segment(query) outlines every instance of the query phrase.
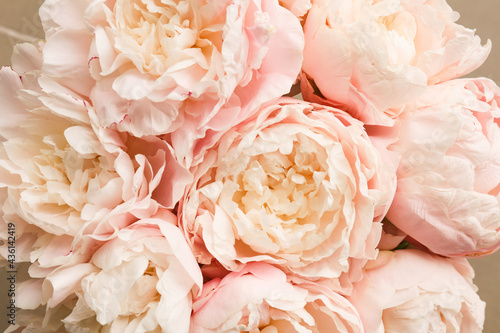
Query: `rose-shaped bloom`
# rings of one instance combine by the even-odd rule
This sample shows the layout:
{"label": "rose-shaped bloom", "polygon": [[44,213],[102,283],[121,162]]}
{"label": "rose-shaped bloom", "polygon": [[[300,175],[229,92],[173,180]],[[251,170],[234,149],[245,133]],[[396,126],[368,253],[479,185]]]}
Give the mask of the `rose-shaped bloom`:
{"label": "rose-shaped bloom", "polygon": [[96,267],[96,271],[86,276],[81,282],[82,292],[78,293],[79,299],[70,315],[63,320],[68,331],[76,331],[77,326],[81,329],[96,321],[105,327],[107,332],[162,332],[169,333],[188,332],[192,307],[192,300],[199,292],[203,283],[200,269],[180,230],[172,224],[160,219],[147,219],[138,222],[118,232],[116,237],[102,245],[93,255],[90,263]]}
{"label": "rose-shaped bloom", "polygon": [[[114,237],[117,231],[142,218],[170,216],[167,209],[173,208],[183,192],[184,185],[191,180],[190,173],[176,162],[167,143],[155,137],[134,138],[101,128],[90,103],[39,73],[40,53],[36,47],[27,44],[16,47],[16,53],[26,55],[15,62],[18,72],[6,67],[0,70],[0,99],[5,122],[0,123],[0,134],[4,140],[0,145],[0,183],[2,199],[2,218],[0,230],[0,255],[5,259],[9,258],[9,237],[15,233],[16,245],[16,262],[30,262],[29,279],[17,285],[16,305],[22,309],[33,310],[44,304],[52,310],[79,291],[82,278],[96,270],[88,261],[101,242]],[[84,235],[93,235],[90,239]]]}
{"label": "rose-shaped bloom", "polygon": [[400,250],[393,252],[381,251],[376,261],[371,263],[364,273],[363,279],[354,285],[352,296],[346,298],[357,308],[366,332],[380,333],[387,332],[406,332],[410,333],[431,332],[445,332],[449,333],[468,332],[481,332],[484,320],[485,303],[481,301],[476,292],[477,288],[472,282],[474,272],[466,260],[461,258],[449,259],[432,255],[416,250]]}
{"label": "rose-shaped bloom", "polygon": [[[167,143],[155,137],[134,138],[103,129],[97,121],[92,106],[84,100],[76,98],[60,86],[60,92],[53,88],[56,84],[45,77],[36,75],[39,71],[28,72],[21,75],[6,67],[0,70],[0,89],[2,93],[2,112],[7,121],[0,126],[0,135],[6,139],[0,146],[0,186],[8,188],[8,200],[18,215],[31,224],[53,235],[77,235],[85,223],[91,221],[101,224],[113,216],[126,214],[140,218],[152,216],[161,208],[173,208],[183,192],[181,183],[189,182],[191,175],[177,164]],[[33,46],[25,45],[20,47],[35,57],[38,52]],[[43,87],[38,86],[37,81],[43,82]],[[126,218],[115,223],[125,223]]]}
{"label": "rose-shaped bloom", "polygon": [[367,124],[391,125],[403,110],[402,106],[412,101],[424,92],[427,86],[463,75],[470,72],[482,64],[489,53],[491,46],[489,41],[485,46],[481,46],[479,37],[475,36],[473,31],[455,23],[459,15],[450,8],[445,0],[396,0],[392,1],[344,0],[320,0],[315,2],[308,14],[304,29],[306,41],[305,45],[302,84],[304,98],[313,101],[321,99],[348,111],[355,117]]}
{"label": "rose-shaped bloom", "polygon": [[500,89],[490,79],[464,79],[445,82],[431,88],[425,96],[421,98],[402,120],[400,139],[392,147],[402,155],[402,160],[398,170],[398,182],[396,195],[387,216],[393,224],[433,252],[447,256],[458,255],[478,255],[491,252],[500,246],[500,145]]}
{"label": "rose-shaped bloom", "polygon": [[136,136],[165,134],[182,127],[176,135],[181,142],[203,135],[208,128],[217,130],[229,126],[261,104],[287,93],[299,74],[302,61],[303,34],[299,20],[275,0],[228,1],[186,0],[165,1],[153,0],[102,0],[98,1],[64,0],[49,0],[44,3],[40,13],[47,37],[45,64],[44,70],[52,77],[68,76],[61,71],[69,68],[79,72],[83,80],[88,80],[88,65],[94,79],[98,81],[90,94],[100,119],[105,126],[116,126],[122,131],[129,131]]}
{"label": "rose-shaped bloom", "polygon": [[[30,285],[24,283],[21,290],[16,290],[16,306],[19,299],[25,307],[16,314],[16,325],[40,332],[188,332],[192,307],[192,300],[198,293],[202,285],[202,274],[178,227],[174,226],[175,218],[173,213],[167,220],[153,219],[143,220],[119,231],[116,237],[106,242],[92,254],[88,264],[55,270],[41,286],[34,279]],[[52,293],[57,289],[64,293],[61,302],[56,305],[50,304],[27,310],[28,298],[40,298],[42,294]],[[79,276],[78,287],[72,284],[75,276]],[[10,330],[14,331],[16,327],[12,326]]]}
{"label": "rose-shaped bloom", "polygon": [[202,295],[196,299],[193,305],[193,313],[191,321],[191,333],[228,332],[261,332],[265,333],[288,332],[312,332],[316,333],[325,332],[364,332],[359,316],[351,304],[343,297],[322,286],[309,282],[294,284],[287,282],[287,276],[280,270],[270,265],[262,263],[247,264],[240,272],[233,272],[221,279],[214,279],[204,285]]}
{"label": "rose-shaped bloom", "polygon": [[209,263],[214,257],[229,270],[237,270],[246,262],[261,261],[280,265],[302,276],[336,278],[349,270],[351,259],[374,258],[381,231],[380,223],[394,190],[395,175],[386,172],[386,167],[364,130],[362,124],[342,111],[291,99],[283,99],[278,103],[263,107],[255,117],[228,131],[210,148],[205,149],[202,162],[193,170],[195,180],[182,200],[179,209],[180,223],[200,263]]}

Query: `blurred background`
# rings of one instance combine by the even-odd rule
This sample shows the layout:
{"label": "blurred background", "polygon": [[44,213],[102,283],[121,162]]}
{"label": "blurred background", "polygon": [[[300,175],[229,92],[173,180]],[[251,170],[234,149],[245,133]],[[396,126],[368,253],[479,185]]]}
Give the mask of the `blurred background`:
{"label": "blurred background", "polygon": [[[473,77],[487,77],[494,80],[500,85],[500,14],[498,10],[500,4],[500,0],[447,0],[451,7],[460,13],[461,17],[457,22],[469,28],[476,29],[477,34],[482,38],[483,44],[487,39],[491,39],[493,43],[492,51],[485,64],[468,76]],[[35,40],[43,38],[43,34],[38,14],[38,8],[44,0],[0,0],[0,66],[10,65],[10,59],[13,47],[16,43]],[[485,258],[471,259],[470,262],[476,271],[475,283],[479,288],[479,296],[487,303],[486,312],[486,319],[484,333],[498,333],[500,329],[500,250],[494,254]],[[0,269],[0,331],[3,332],[7,326],[6,307],[8,303],[6,273],[4,269]],[[8,37],[6,32],[13,36]]]}

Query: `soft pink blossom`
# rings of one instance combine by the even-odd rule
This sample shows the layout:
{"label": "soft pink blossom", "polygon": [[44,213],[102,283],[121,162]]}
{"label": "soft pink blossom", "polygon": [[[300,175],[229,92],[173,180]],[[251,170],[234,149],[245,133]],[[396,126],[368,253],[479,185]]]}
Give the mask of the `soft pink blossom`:
{"label": "soft pink blossom", "polygon": [[450,81],[434,86],[412,106],[406,116],[402,118],[400,139],[392,148],[403,156],[398,171],[398,183],[397,192],[387,217],[393,224],[433,252],[444,255],[479,255],[492,252],[500,246],[500,130],[500,90],[493,81],[486,79],[465,79]]}
{"label": "soft pink blossom", "polygon": [[427,86],[455,78],[470,72],[483,63],[491,48],[491,43],[481,46],[479,37],[475,36],[473,31],[455,23],[459,15],[450,8],[445,0],[403,0],[385,1],[345,0],[316,0],[309,12],[304,26],[305,42],[302,84],[304,99],[315,101],[321,99],[347,111],[367,124],[391,125],[403,110],[402,106],[412,101],[425,92]]}
{"label": "soft pink blossom", "polygon": [[[2,110],[7,122],[0,124],[0,133],[5,139],[0,145],[0,186],[8,188],[9,201],[16,213],[29,223],[50,234],[76,236],[84,225],[90,233],[95,228],[92,224],[100,225],[118,215],[128,215],[143,218],[155,215],[159,209],[172,209],[183,193],[183,188],[191,179],[190,173],[175,160],[171,147],[164,141],[152,136],[137,138],[107,130],[99,123],[92,105],[69,94],[65,90],[46,92],[46,87],[53,88],[56,83],[34,71],[18,74],[12,68],[5,67],[0,70],[0,89],[5,96],[2,100]],[[28,45],[18,47],[32,53],[39,52]]]}
{"label": "soft pink blossom", "polygon": [[382,161],[381,156],[366,134],[361,123],[342,111],[292,99],[283,99],[278,103],[263,107],[255,117],[228,131],[216,142],[210,142],[200,153],[202,160],[193,170],[195,180],[181,202],[179,210],[180,223],[199,262],[207,264],[216,259],[229,270],[239,270],[245,263],[257,261],[277,264],[296,274],[312,278],[326,277],[339,288],[348,287],[348,275],[354,278],[363,262],[370,258],[374,258],[381,231],[381,220],[389,206],[395,187],[395,174],[388,171],[390,167]]}
{"label": "soft pink blossom", "polygon": [[433,332],[446,332],[450,333],[467,332],[481,332],[483,328],[485,305],[476,293],[477,287],[471,283],[474,273],[471,267],[465,259],[448,259],[432,255],[416,250],[399,250],[394,252],[381,251],[376,261],[367,265],[363,278],[360,282],[355,283],[352,295],[347,298],[359,312],[366,332],[378,333],[391,332],[406,332],[410,333]]}
{"label": "soft pink blossom", "polygon": [[8,120],[0,124],[0,183],[2,224],[0,223],[0,254],[4,259],[8,259],[8,224],[15,224],[16,250],[16,263],[29,262],[29,280],[18,281],[17,307],[23,309],[28,319],[42,307],[46,307],[45,315],[50,316],[61,307],[70,307],[69,303],[80,292],[82,279],[96,270],[88,261],[103,242],[115,237],[120,230],[141,219],[152,217],[160,218],[170,225],[177,224],[176,217],[169,210],[174,208],[193,176],[175,160],[171,147],[165,141],[153,136],[137,138],[102,127],[91,104],[40,71],[41,51],[33,45],[24,44],[16,47],[15,53],[23,56],[14,62],[15,69],[7,67],[0,69],[0,93],[3,116]]}
{"label": "soft pink blossom", "polygon": [[163,2],[151,0],[144,1],[106,0],[47,0],[42,6],[40,13],[47,39],[44,61],[44,72],[73,88],[75,84],[66,80],[71,74],[86,86],[77,91],[91,97],[101,123],[105,126],[129,132],[136,136],[153,135],[175,132],[173,141],[181,145],[192,145],[194,140],[203,136],[206,130],[220,130],[226,128],[251,112],[262,103],[279,97],[288,92],[299,74],[302,61],[303,34],[299,20],[288,10],[280,6],[277,0],[226,1],[186,0]]}
{"label": "soft pink blossom", "polygon": [[358,314],[350,303],[343,297],[322,286],[309,282],[294,284],[287,282],[287,276],[280,270],[270,265],[262,263],[247,264],[240,272],[233,272],[221,279],[215,279],[203,285],[203,294],[193,303],[193,311],[191,333],[228,332],[261,332],[265,333],[288,332],[312,332],[316,333],[325,332],[364,332]]}

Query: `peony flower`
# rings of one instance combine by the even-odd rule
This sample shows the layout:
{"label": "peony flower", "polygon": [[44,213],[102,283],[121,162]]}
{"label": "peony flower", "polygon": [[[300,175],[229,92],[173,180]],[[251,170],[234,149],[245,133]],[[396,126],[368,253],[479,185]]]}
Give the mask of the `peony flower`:
{"label": "peony flower", "polygon": [[228,270],[239,270],[246,263],[257,261],[275,264],[301,276],[330,278],[334,281],[347,271],[354,276],[357,269],[351,267],[369,258],[374,258],[381,231],[381,221],[393,195],[394,181],[377,151],[364,131],[362,124],[341,111],[292,99],[282,99],[279,103],[270,105],[260,110],[257,116],[228,131],[211,147],[206,146],[201,163],[192,170],[195,180],[186,193],[179,207],[180,225],[200,263],[207,264],[216,259]]}
{"label": "peony flower", "polygon": [[423,94],[428,86],[464,75],[479,67],[485,60],[491,48],[490,40],[485,46],[481,46],[479,37],[475,36],[473,31],[455,23],[459,15],[450,8],[445,0],[396,0],[392,1],[340,0],[320,0],[313,2],[313,6],[309,12],[304,27],[306,42],[304,52],[303,76],[302,85],[304,98],[315,102],[320,101],[345,109],[355,117],[367,124],[378,125],[392,125],[407,103],[411,102]]}
{"label": "peony flower", "polygon": [[[173,139],[181,145],[203,136],[207,129],[218,130],[226,128],[251,112],[262,103],[276,98],[288,92],[296,79],[302,62],[303,34],[299,20],[275,0],[228,1],[186,0],[166,1],[113,0],[88,1],[74,0],[49,0],[43,4],[40,13],[47,37],[45,69],[50,77],[65,77],[60,71],[71,67],[85,81],[97,81],[90,95],[101,123],[107,127],[115,126],[121,131],[128,131],[135,136],[154,135],[176,132]],[[89,69],[93,79],[88,78]]]}
{"label": "peony flower", "polygon": [[[179,229],[173,225],[175,217],[172,213],[160,220],[156,218],[141,220],[126,228],[121,229],[113,239],[100,243],[87,263],[73,266],[60,267],[52,272],[43,282],[32,278],[21,285],[18,291],[20,296],[16,300],[22,308],[17,314],[16,322],[18,327],[24,327],[40,332],[188,332],[192,307],[192,298],[198,294],[203,283],[200,269]],[[35,305],[37,299],[51,293],[55,293],[46,307]],[[58,303],[54,302],[55,295],[62,296]],[[33,308],[28,306],[28,298],[32,298]],[[72,285],[78,275],[78,286]]]}
{"label": "peony flower", "polygon": [[106,332],[188,332],[192,307],[192,298],[198,294],[203,283],[200,269],[179,229],[171,223],[158,219],[146,219],[120,230],[116,237],[102,245],[93,255],[90,262],[97,270],[81,280],[82,290],[78,295],[78,300],[71,314],[63,320],[67,329],[78,327],[83,328],[90,323],[98,323],[104,327]]}
{"label": "peony flower", "polygon": [[433,252],[439,254],[448,256],[485,254],[496,250],[500,245],[500,145],[498,141],[500,133],[500,89],[489,79],[464,79],[451,81],[434,86],[415,105],[407,115],[403,117],[400,138],[393,148],[402,155],[402,161],[399,167],[397,192],[387,217],[397,227]]}
{"label": "peony flower", "polygon": [[[112,164],[107,158],[110,154],[102,147],[92,129],[88,113],[90,106],[83,100],[76,100],[70,95],[63,93],[45,93],[38,84],[39,74],[35,71],[25,73],[21,76],[12,69],[5,67],[0,70],[1,91],[10,92],[2,101],[4,116],[11,120],[0,127],[0,135],[5,138],[0,147],[0,185],[8,189],[8,200],[14,211],[27,222],[53,235],[68,235],[75,236],[84,223],[80,213],[87,202],[84,198],[90,182],[96,191],[102,186],[109,184],[109,188],[103,190],[108,196],[110,187],[121,186],[116,184],[117,176]],[[105,207],[116,202],[117,194],[112,193],[112,197],[106,202],[98,202]],[[22,47],[32,54],[41,54],[33,47],[26,44]]]}
{"label": "peony flower", "polygon": [[0,134],[4,139],[0,144],[0,183],[1,193],[0,254],[4,259],[8,258],[9,224],[14,225],[16,241],[16,263],[29,262],[28,280],[18,280],[16,305],[30,318],[40,311],[49,316],[75,298],[81,287],[82,279],[96,270],[88,261],[103,242],[116,236],[117,232],[140,219],[153,217],[169,219],[171,224],[176,224],[176,217],[168,210],[173,209],[191,178],[191,174],[179,165],[173,156],[171,147],[164,140],[151,136],[136,138],[105,129],[100,125],[91,104],[42,74],[38,66],[41,62],[39,50],[34,45],[24,44],[16,48],[17,54],[24,54],[25,58],[16,60],[15,65],[20,74],[7,66],[0,70],[0,91],[3,114],[7,121],[0,124]]}
{"label": "peony flower", "polygon": [[192,326],[190,332],[194,333],[223,332],[329,332],[364,332],[358,314],[350,303],[344,298],[328,289],[313,283],[293,284],[287,281],[286,275],[278,269],[270,265],[262,263],[247,264],[240,272],[233,272],[222,279],[214,279],[204,285],[202,295],[196,299],[193,305],[194,312],[191,321]]}
{"label": "peony flower", "polygon": [[465,259],[448,259],[432,255],[416,250],[401,250],[393,252],[381,251],[376,261],[371,263],[367,267],[362,280],[354,284],[353,294],[347,298],[359,312],[366,332],[406,332],[410,333],[425,332],[481,332],[483,328],[485,305],[476,293],[477,287],[471,283],[474,272]]}
{"label": "peony flower", "polygon": [[[97,121],[93,108],[86,100],[77,99],[64,92],[47,92],[38,85],[37,80],[47,85],[47,78],[39,75],[36,71],[26,73],[21,77],[12,69],[6,67],[0,70],[0,90],[10,93],[2,100],[4,116],[10,121],[0,126],[0,133],[6,140],[0,144],[0,185],[8,189],[9,201],[16,213],[29,223],[50,234],[76,236],[87,222],[109,220],[112,216],[128,214],[140,218],[152,216],[160,209],[174,207],[183,191],[181,183],[189,182],[191,177],[188,171],[180,167],[175,160],[167,143],[155,137],[134,138],[103,129]],[[26,52],[37,52],[32,46],[24,45]]]}

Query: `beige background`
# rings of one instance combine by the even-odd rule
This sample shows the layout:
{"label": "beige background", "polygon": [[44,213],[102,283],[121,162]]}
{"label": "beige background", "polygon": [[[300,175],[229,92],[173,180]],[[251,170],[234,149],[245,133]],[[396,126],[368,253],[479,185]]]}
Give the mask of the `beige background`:
{"label": "beige background", "polygon": [[[492,79],[500,84],[500,14],[498,10],[500,6],[500,0],[448,0],[448,4],[462,15],[458,22],[467,27],[476,29],[479,36],[485,41],[490,38],[493,42],[492,53],[484,65],[469,76],[477,77],[484,76]],[[495,254],[485,258],[475,259],[470,261],[476,271],[475,283],[478,285],[481,298],[487,302],[486,314],[485,333],[495,333],[500,332],[500,251]],[[41,26],[36,11],[43,0],[0,0],[0,25],[13,29],[25,35],[42,38]],[[22,40],[6,37],[0,33],[0,66],[9,65],[12,46]],[[6,328],[6,317],[3,312],[8,301],[7,292],[4,286],[5,282],[5,271],[1,270],[0,278],[1,287],[0,292],[0,332]]]}

